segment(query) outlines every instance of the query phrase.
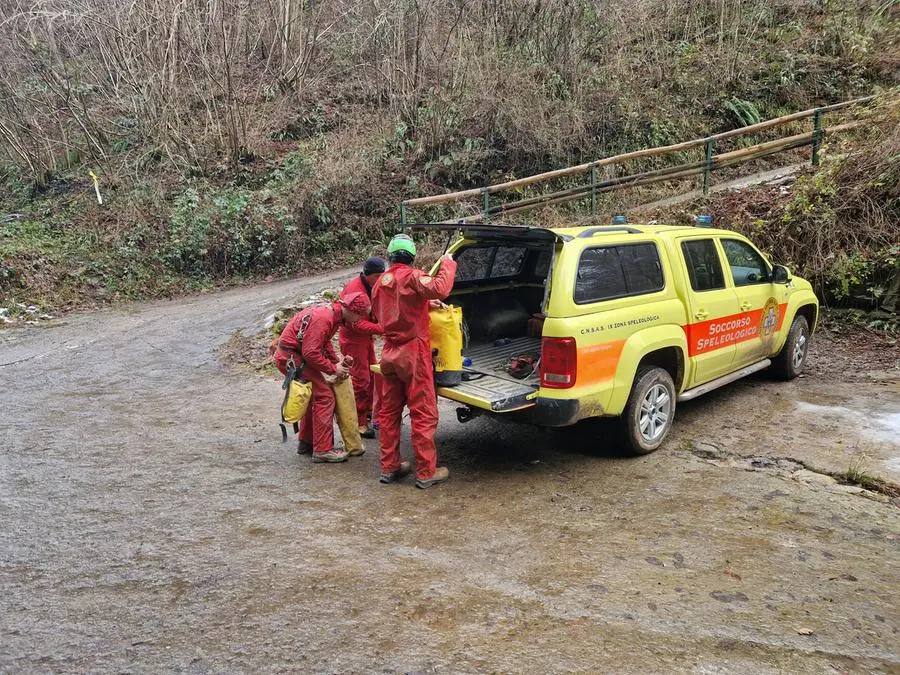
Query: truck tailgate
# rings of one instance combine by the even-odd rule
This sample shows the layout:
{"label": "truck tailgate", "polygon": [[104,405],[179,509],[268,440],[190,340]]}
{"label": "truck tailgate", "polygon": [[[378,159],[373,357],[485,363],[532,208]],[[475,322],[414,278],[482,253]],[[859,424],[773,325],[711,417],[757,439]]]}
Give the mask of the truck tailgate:
{"label": "truck tailgate", "polygon": [[472,360],[472,366],[464,369],[464,377],[469,379],[454,387],[438,387],[437,392],[439,396],[471,406],[494,412],[509,412],[535,406],[534,400],[528,398],[539,389],[539,378],[537,374],[522,380],[515,379],[503,370],[503,366],[508,363],[511,357],[522,354],[540,355],[541,338],[516,338],[501,346],[495,346],[491,343],[470,347],[464,354]]}

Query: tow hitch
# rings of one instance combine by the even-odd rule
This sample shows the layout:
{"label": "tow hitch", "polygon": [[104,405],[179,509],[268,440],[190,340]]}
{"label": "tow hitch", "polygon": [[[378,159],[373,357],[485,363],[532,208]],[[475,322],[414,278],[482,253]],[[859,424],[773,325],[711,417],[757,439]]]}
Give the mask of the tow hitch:
{"label": "tow hitch", "polygon": [[466,406],[464,407],[458,407],[456,410],[457,420],[461,423],[465,423],[470,421],[481,415],[484,411],[480,409]]}

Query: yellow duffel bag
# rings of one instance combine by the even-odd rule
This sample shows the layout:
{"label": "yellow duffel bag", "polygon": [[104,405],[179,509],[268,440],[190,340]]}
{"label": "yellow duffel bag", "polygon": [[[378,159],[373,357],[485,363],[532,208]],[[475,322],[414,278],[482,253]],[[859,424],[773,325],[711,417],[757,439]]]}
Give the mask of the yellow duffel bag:
{"label": "yellow duffel bag", "polygon": [[332,385],[335,396],[335,411],[338,425],[345,449],[348,453],[356,455],[365,452],[359,430],[355,397],[350,377]]}
{"label": "yellow duffel bag", "polygon": [[438,308],[431,308],[429,315],[430,319],[430,338],[432,351],[436,352],[434,362],[435,383],[441,386],[455,386],[460,384],[463,370],[463,333],[462,328],[463,314],[461,308],[453,305],[443,305]]}

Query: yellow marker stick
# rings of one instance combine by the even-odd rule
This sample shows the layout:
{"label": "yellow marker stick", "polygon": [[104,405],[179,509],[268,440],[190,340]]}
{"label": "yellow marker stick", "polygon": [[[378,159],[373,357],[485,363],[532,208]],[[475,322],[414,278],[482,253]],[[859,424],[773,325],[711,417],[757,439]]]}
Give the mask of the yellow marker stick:
{"label": "yellow marker stick", "polygon": [[93,180],[94,187],[98,203],[101,205],[103,204],[103,200],[99,188],[99,184],[97,175],[91,170],[89,173],[90,176]]}

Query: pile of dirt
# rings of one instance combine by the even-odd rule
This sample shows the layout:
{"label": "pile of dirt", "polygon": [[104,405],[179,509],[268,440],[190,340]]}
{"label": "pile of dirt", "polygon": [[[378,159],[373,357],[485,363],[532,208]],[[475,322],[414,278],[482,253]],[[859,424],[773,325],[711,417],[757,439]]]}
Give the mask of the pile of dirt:
{"label": "pile of dirt", "polygon": [[[236,331],[220,349],[219,353],[220,361],[228,367],[242,367],[261,372],[276,372],[269,350],[273,340],[277,339],[286,324],[297,312],[314,305],[327,304],[338,297],[339,289],[329,288],[313,294],[299,298],[295,302],[280,308],[266,322],[264,330],[248,337],[241,331]],[[337,335],[333,341],[337,349]]]}

